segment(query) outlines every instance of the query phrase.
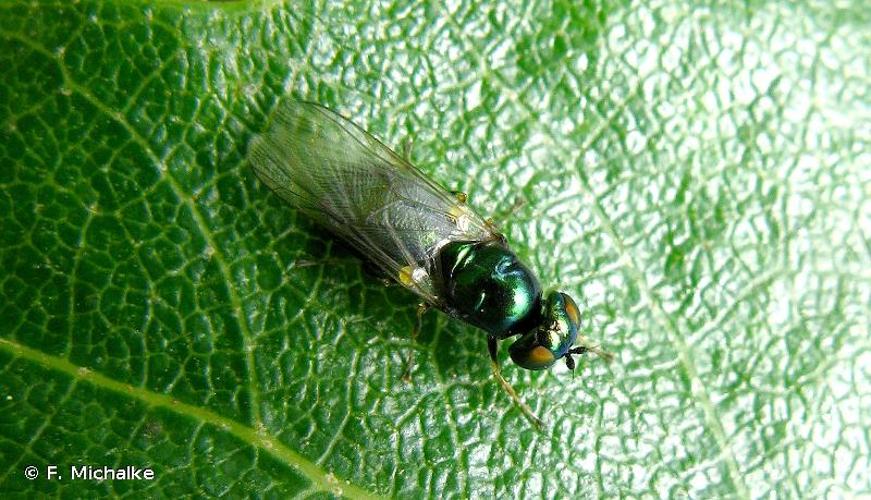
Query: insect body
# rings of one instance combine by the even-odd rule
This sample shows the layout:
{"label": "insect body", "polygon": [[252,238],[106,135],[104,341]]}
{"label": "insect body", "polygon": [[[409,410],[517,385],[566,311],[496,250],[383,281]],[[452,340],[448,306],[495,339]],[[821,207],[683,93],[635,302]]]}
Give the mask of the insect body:
{"label": "insect body", "polygon": [[533,422],[540,423],[500,374],[497,359],[497,340],[520,336],[508,349],[513,362],[532,371],[548,368],[562,358],[574,370],[574,355],[589,351],[609,355],[583,341],[578,347],[579,310],[570,296],[554,290],[543,296],[537,277],[515,255],[492,223],[469,209],[463,194],[453,194],[428,178],[400,156],[350,121],[317,104],[289,100],[277,109],[266,132],[252,142],[249,153],[252,166],[260,178],[280,196],[352,246],[373,262],[380,270],[422,298],[429,305],[486,331],[493,368],[498,380]]}

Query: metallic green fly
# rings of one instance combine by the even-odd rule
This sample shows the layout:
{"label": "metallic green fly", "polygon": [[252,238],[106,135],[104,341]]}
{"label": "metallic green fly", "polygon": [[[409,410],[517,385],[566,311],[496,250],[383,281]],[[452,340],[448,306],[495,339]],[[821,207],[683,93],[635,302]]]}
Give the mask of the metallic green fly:
{"label": "metallic green fly", "polygon": [[381,271],[423,299],[426,304],[486,331],[494,376],[531,422],[540,426],[541,422],[501,375],[497,355],[497,340],[520,336],[509,348],[510,358],[522,368],[541,371],[563,358],[570,369],[576,368],[573,356],[593,352],[608,360],[611,356],[578,335],[580,313],[571,296],[554,290],[544,296],[536,276],[514,254],[491,220],[482,218],[467,205],[464,193],[451,193],[421,173],[405,159],[350,121],[320,105],[290,100],[278,107],[266,132],[254,140],[249,148],[251,164],[260,178],[281,197],[366,256]]}

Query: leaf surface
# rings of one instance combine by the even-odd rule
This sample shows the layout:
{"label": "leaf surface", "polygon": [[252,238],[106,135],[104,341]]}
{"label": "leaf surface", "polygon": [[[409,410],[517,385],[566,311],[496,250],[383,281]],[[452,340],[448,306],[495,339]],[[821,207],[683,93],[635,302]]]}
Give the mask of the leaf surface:
{"label": "leaf surface", "polygon": [[[871,493],[869,423],[871,264],[871,206],[868,13],[863,3],[539,2],[482,6],[472,2],[413,6],[391,1],[368,7],[351,1],[312,6],[291,2],[206,3],[118,1],[41,2],[9,0],[0,5],[0,352],[0,491],[24,494],[213,495],[475,496],[569,496],[809,497]],[[579,299],[585,332],[618,356],[611,366],[583,359],[574,378],[563,366],[544,374],[506,367],[506,375],[550,426],[536,434],[490,378],[484,334],[440,314],[430,314],[414,343],[415,298],[366,275],[360,260],[264,188],[245,161],[246,146],[286,94],[314,100],[345,114],[390,145],[413,139],[415,164],[445,186],[469,193],[472,206],[493,215],[545,286],[560,287]],[[46,480],[50,463],[64,476],[71,465],[152,467],[156,481]],[[400,380],[408,350],[415,352],[414,382]],[[39,467],[40,479],[24,479],[27,465]]]}

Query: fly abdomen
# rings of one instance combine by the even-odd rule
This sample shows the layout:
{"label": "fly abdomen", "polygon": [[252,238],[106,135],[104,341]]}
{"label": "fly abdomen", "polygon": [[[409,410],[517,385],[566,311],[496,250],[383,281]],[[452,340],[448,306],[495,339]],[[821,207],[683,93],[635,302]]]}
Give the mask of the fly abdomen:
{"label": "fly abdomen", "polygon": [[541,304],[541,291],[539,283],[533,274],[517,257],[514,253],[498,241],[453,241],[440,248],[436,257],[437,286],[440,297],[452,311],[465,321],[481,328],[493,335],[502,338],[528,331],[540,324]]}

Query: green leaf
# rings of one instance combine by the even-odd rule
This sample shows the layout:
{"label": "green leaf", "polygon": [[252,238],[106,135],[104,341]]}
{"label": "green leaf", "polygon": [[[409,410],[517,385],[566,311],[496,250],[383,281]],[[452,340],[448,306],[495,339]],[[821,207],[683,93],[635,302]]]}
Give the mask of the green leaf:
{"label": "green leaf", "polygon": [[[5,0],[0,12],[0,491],[32,496],[257,494],[263,496],[566,496],[812,497],[871,494],[869,415],[871,348],[871,209],[868,10],[864,2],[544,2],[480,5],[476,2],[406,6],[406,2],[248,3]],[[391,145],[414,139],[414,158],[421,169],[451,189],[464,190],[481,213],[496,215],[513,245],[545,283],[580,297],[585,333],[618,355],[613,365],[583,359],[574,378],[563,366],[543,374],[506,366],[505,374],[548,424],[546,432],[536,434],[490,377],[483,333],[440,314],[427,315],[420,337],[412,343],[415,298],[366,275],[360,261],[261,185],[245,161],[246,146],[282,97],[291,93],[343,112]],[[66,475],[71,465],[152,467],[154,481],[84,481]],[[413,384],[400,379],[408,351],[416,355]],[[63,479],[46,479],[48,465],[57,465]],[[39,479],[25,479],[28,465],[38,466]]]}

